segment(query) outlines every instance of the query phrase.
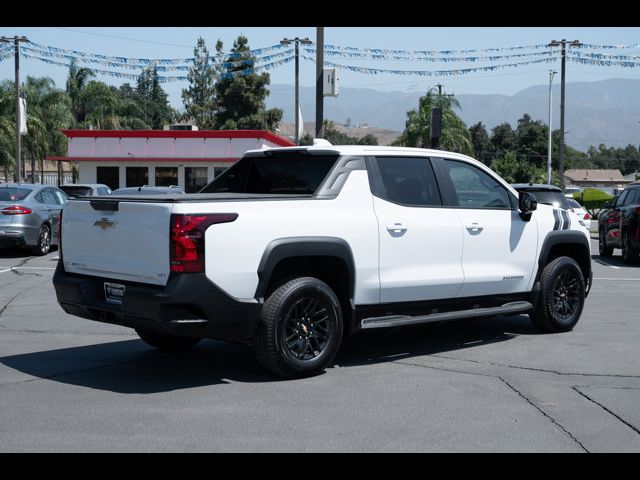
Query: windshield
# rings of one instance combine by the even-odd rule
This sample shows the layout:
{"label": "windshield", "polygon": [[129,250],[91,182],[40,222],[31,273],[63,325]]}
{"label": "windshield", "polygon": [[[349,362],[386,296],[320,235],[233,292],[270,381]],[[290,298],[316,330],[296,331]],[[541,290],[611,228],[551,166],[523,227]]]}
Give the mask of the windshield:
{"label": "windshield", "polygon": [[559,191],[527,190],[535,196],[538,203],[548,204],[558,208],[566,209],[570,208],[567,199],[562,192]]}
{"label": "windshield", "polygon": [[334,156],[312,155],[296,152],[292,154],[282,154],[278,156],[252,157],[246,157],[242,159],[202,189],[199,193],[220,193],[224,192],[258,194],[311,195],[316,191],[335,163],[338,157]]}
{"label": "windshield", "polygon": [[28,189],[14,188],[0,188],[0,201],[9,201],[11,202],[24,200],[29,194],[32,190]]}
{"label": "windshield", "polygon": [[71,197],[84,197],[92,195],[92,190],[90,187],[82,186],[60,186],[59,188]]}

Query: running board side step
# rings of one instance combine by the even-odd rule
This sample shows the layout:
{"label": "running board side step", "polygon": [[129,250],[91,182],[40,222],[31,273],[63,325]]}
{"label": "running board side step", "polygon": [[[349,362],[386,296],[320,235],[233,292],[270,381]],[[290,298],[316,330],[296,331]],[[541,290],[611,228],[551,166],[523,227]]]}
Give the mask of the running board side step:
{"label": "running board side step", "polygon": [[517,301],[508,303],[498,307],[478,308],[456,311],[436,313],[420,316],[410,316],[398,315],[366,318],[361,321],[361,329],[370,329],[394,327],[421,324],[440,321],[464,319],[476,317],[514,314],[524,312],[532,309],[533,305],[529,302],[525,301]]}

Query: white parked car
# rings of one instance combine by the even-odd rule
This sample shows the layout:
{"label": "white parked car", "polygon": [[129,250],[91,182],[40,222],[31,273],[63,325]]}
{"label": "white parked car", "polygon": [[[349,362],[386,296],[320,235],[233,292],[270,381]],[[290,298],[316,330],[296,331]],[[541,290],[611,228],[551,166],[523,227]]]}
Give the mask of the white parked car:
{"label": "white parked car", "polygon": [[568,210],[536,202],[533,193],[517,191],[485,165],[469,157],[448,151],[385,146],[336,146],[317,140],[313,146],[253,150],[196,194],[119,196],[70,199],[62,214],[60,259],[53,280],[59,304],[70,315],[132,327],[146,343],[163,350],[186,349],[204,337],[240,341],[251,345],[260,364],[285,378],[314,375],[331,365],[344,339],[360,330],[395,327],[439,321],[527,313],[535,326],[545,332],[568,332],[578,323],[592,279],[589,235]]}
{"label": "white parked car", "polygon": [[582,221],[587,229],[590,230],[591,222],[591,215],[585,210],[583,208],[577,201],[572,199],[568,199],[569,206],[571,211],[577,215]]}

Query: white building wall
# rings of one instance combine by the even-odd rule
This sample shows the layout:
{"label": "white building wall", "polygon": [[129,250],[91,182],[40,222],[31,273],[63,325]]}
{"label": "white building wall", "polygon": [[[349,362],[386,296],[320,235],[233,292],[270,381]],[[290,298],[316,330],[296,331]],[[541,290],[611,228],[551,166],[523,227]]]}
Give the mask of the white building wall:
{"label": "white building wall", "polygon": [[97,167],[102,166],[119,167],[119,188],[126,188],[126,167],[148,167],[148,186],[155,186],[155,169],[157,166],[166,167],[178,167],[178,186],[185,189],[185,167],[207,167],[207,182],[214,180],[214,168],[228,168],[233,164],[229,162],[184,162],[180,163],[176,162],[164,162],[155,164],[150,162],[102,162],[78,161],[79,170],[78,183],[97,183]]}

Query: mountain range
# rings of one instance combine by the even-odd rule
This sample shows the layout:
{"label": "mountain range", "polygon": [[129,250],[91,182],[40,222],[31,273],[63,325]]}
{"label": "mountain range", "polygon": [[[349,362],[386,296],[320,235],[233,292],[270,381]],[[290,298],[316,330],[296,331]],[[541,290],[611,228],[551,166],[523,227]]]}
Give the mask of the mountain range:
{"label": "mountain range", "polygon": [[[581,151],[586,151],[589,146],[602,144],[619,147],[640,144],[640,79],[609,79],[595,82],[566,82],[565,135],[567,144]],[[417,107],[419,98],[424,92],[379,91],[366,88],[341,87],[339,97],[324,97],[324,118],[343,124],[360,125],[366,124],[400,133],[404,128],[407,111]],[[548,123],[548,85],[535,85],[512,95],[490,94],[461,94],[455,96],[461,106],[459,114],[469,127],[481,120],[488,130],[506,121],[515,128],[517,120],[526,112],[534,119]],[[270,86],[271,94],[267,99],[267,106],[285,109],[284,122],[293,122],[294,87],[290,85],[275,84]],[[315,87],[300,87],[300,103],[303,119],[308,122],[315,120]],[[552,88],[553,104],[552,128],[559,128],[560,106],[560,85],[557,81]]]}

